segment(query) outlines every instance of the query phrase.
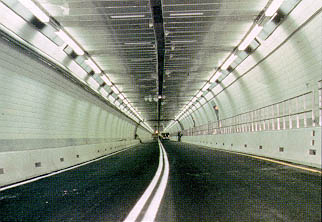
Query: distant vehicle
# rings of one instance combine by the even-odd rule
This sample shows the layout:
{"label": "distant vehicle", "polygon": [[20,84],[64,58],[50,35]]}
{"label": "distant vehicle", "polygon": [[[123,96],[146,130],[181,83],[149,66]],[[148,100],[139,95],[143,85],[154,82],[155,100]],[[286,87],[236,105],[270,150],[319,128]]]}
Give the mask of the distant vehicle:
{"label": "distant vehicle", "polygon": [[169,140],[170,138],[170,134],[168,133],[162,133],[161,136],[163,140]]}

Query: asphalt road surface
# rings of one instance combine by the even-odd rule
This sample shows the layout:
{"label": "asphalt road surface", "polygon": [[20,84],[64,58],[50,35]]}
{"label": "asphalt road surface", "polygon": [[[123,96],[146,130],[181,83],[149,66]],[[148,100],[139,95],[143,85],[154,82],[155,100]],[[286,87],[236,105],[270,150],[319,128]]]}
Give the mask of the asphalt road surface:
{"label": "asphalt road surface", "polygon": [[39,221],[119,221],[123,219],[131,209],[154,176],[158,163],[159,152],[157,142],[139,145],[134,148],[104,159],[63,173],[21,186],[0,192],[0,221],[28,221],[32,222]]}
{"label": "asphalt road surface", "polygon": [[[301,221],[321,221],[321,175],[269,162],[235,154],[205,149],[198,146],[164,140],[163,144],[168,156],[170,167],[170,172],[166,189],[156,219],[158,221],[288,221],[292,222]],[[0,221],[123,221],[151,182],[158,167],[159,155],[158,143],[154,142],[140,145],[134,148],[96,162],[44,179],[0,192]]]}
{"label": "asphalt road surface", "polygon": [[316,222],[321,222],[321,175],[265,161],[230,153],[205,149],[200,146],[191,145],[175,142],[162,142],[168,154],[170,165],[170,175],[167,189],[158,217],[159,221],[263,221]]}

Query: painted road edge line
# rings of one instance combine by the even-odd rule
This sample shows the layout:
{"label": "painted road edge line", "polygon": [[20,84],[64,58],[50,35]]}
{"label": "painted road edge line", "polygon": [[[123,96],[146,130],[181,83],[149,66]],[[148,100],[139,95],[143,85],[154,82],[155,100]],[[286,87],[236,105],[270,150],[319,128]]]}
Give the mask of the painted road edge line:
{"label": "painted road edge line", "polygon": [[9,185],[1,187],[0,188],[0,192],[5,190],[9,189],[23,185],[40,180],[41,179],[56,175],[70,170],[75,169],[82,166],[98,161],[106,158],[117,154],[128,150],[132,148],[133,147],[129,147],[122,150],[105,155],[92,160],[87,161],[83,163],[78,164],[67,168],[49,173],[44,175],[29,179]]}
{"label": "painted road edge line", "polygon": [[296,168],[307,171],[320,174],[322,175],[322,170],[315,169],[307,167],[294,164],[285,162],[281,160],[275,160],[267,157],[263,157],[255,155],[243,153],[237,151],[233,151],[221,149],[209,147],[205,147],[203,148],[214,150],[240,155],[249,157],[262,160],[279,164],[291,167]]}
{"label": "painted road edge line", "polygon": [[169,164],[167,154],[164,148],[162,143],[159,140],[159,145],[163,151],[163,157],[165,166],[164,169],[163,175],[159,186],[149,206],[146,211],[144,216],[142,220],[143,221],[149,222],[154,221],[158,211],[163,197],[165,192],[168,181],[169,173]]}
{"label": "painted road edge line", "polygon": [[163,152],[161,147],[159,145],[159,164],[156,172],[154,177],[149,185],[141,197],[132,209],[124,221],[125,222],[131,222],[135,221],[140,214],[147,201],[151,195],[157,184],[161,175],[163,167]]}

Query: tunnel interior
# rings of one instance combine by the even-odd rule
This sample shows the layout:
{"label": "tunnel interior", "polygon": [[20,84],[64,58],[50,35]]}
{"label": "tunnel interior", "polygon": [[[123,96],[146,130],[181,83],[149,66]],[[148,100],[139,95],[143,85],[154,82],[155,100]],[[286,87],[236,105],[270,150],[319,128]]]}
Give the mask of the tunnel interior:
{"label": "tunnel interior", "polygon": [[[238,203],[238,198],[226,193],[247,190],[247,185],[241,184],[240,190],[236,190],[226,181],[244,177],[243,181],[263,192],[274,192],[268,189],[261,190],[250,177],[268,169],[284,174],[288,181],[299,182],[298,190],[304,190],[312,185],[310,196],[321,196],[321,187],[315,187],[321,181],[322,93],[322,67],[321,16],[322,2],[313,0],[183,0],[1,0],[0,6],[0,201],[7,204],[0,211],[7,210],[12,213],[6,220],[15,220],[17,214],[23,220],[65,220],[64,216],[28,217],[10,205],[11,196],[24,196],[22,188],[34,190],[46,190],[43,180],[55,186],[74,177],[82,181],[82,173],[102,169],[108,176],[101,176],[101,180],[109,178],[125,190],[129,190],[131,186],[122,181],[121,172],[127,180],[143,178],[133,189],[138,192],[148,186],[160,164],[164,164],[160,172],[169,178],[162,203],[177,204],[175,210],[163,204],[153,218],[167,222],[173,218],[179,221],[204,219],[210,221],[219,221],[224,209],[232,206],[230,202],[217,208],[210,198],[222,203],[228,197]],[[223,219],[236,221],[279,218],[271,211],[267,210],[262,202],[258,203],[264,213],[256,213],[251,204],[253,200],[243,195],[245,208],[238,206],[242,216],[232,210]],[[123,201],[130,201],[117,207],[105,199],[101,202],[109,205],[112,211],[110,219],[98,216],[95,220],[132,221],[129,211],[135,203],[136,197],[126,194]],[[321,198],[302,196],[309,206],[300,218],[291,217],[292,208],[278,205],[287,212],[281,221],[300,221],[321,205]],[[135,219],[145,221],[150,207],[145,205]],[[296,187],[286,191],[285,197],[295,202]],[[118,193],[111,184],[99,191]],[[282,168],[279,164],[309,173],[303,174]],[[198,208],[201,213],[187,213],[186,208]],[[274,183],[274,175],[266,173],[263,177]],[[315,213],[309,221],[318,221],[322,214]],[[95,185],[83,184],[80,189],[89,189]],[[106,215],[101,208],[94,215]],[[304,185],[305,177],[313,183]],[[91,220],[83,214],[81,220]],[[180,197],[185,204],[179,207]],[[199,203],[209,200],[209,205]],[[65,188],[70,196],[73,191]],[[190,188],[190,194],[182,184]],[[271,161],[274,166],[264,165]],[[266,201],[275,201],[272,196]],[[281,174],[276,174],[276,178],[282,178]],[[34,181],[35,185],[24,185]],[[84,203],[83,209],[90,207]],[[163,183],[161,177],[158,186]]]}

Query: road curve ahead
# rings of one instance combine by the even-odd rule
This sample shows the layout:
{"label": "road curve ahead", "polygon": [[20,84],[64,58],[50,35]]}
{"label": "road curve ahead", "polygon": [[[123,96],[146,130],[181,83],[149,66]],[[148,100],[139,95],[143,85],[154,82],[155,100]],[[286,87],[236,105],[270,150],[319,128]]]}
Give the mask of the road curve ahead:
{"label": "road curve ahead", "polygon": [[199,146],[176,142],[164,141],[163,144],[169,156],[170,174],[168,186],[157,219],[159,221],[260,221],[321,222],[321,175],[265,161],[226,152],[204,149]]}

